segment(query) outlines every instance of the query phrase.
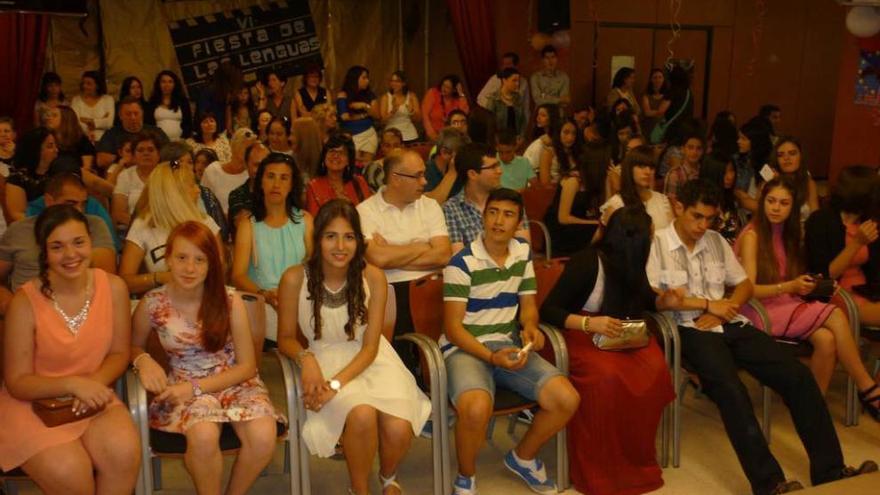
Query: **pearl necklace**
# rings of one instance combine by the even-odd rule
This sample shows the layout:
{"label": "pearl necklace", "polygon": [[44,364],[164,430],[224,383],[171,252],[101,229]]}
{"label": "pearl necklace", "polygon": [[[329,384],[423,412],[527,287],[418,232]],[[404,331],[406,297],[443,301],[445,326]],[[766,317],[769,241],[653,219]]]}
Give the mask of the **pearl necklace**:
{"label": "pearl necklace", "polygon": [[[91,296],[88,296],[85,301],[79,312],[73,316],[68,316],[58,303],[57,299],[53,295],[52,300],[54,308],[64,320],[68,330],[76,337],[82,325],[84,324],[88,317],[91,300]],[[91,277],[89,277],[87,283],[86,294],[90,293],[92,284]]]}

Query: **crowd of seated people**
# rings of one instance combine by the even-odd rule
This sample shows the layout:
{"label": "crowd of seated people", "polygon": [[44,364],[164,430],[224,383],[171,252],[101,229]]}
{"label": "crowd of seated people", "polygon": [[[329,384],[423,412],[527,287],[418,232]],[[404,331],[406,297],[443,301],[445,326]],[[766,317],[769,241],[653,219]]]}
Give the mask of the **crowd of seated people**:
{"label": "crowd of seated people", "polygon": [[[0,116],[0,193],[4,222],[0,238],[0,312],[5,333],[5,371],[0,397],[0,469],[22,468],[44,491],[124,492],[134,486],[140,459],[136,430],[111,387],[130,364],[151,396],[149,427],[186,436],[184,463],[199,493],[218,493],[223,479],[219,434],[227,422],[243,443],[225,490],[245,493],[273,457],[278,416],[259,374],[257,353],[273,345],[300,367],[306,419],[301,433],[310,452],[327,458],[341,450],[348,465],[350,493],[364,495],[376,454],[383,494],[403,493],[397,470],[430,415],[419,357],[412,347],[381,337],[386,319],[394,318],[394,337],[413,331],[409,286],[430,274],[442,276],[444,333],[438,342],[448,370],[449,399],[457,412],[455,495],[477,494],[477,460],[492,415],[497,384],[536,404],[530,428],[501,462],[537,493],[553,492],[555,485],[538,455],[543,444],[567,426],[574,488],[597,495],[646,493],[664,484],[654,448],[662,410],[674,399],[674,385],[658,341],[621,352],[606,352],[597,342],[622,335],[625,322],[662,310],[679,326],[683,358],[715,405],[754,494],[786,493],[802,486],[786,477],[761,434],[738,369],[744,369],[783,396],[811,461],[810,482],[818,484],[877,470],[872,460],[847,468],[824,398],[838,361],[854,381],[864,410],[880,422],[880,387],[864,366],[845,311],[811,295],[825,278],[852,293],[863,325],[880,326],[879,279],[880,178],[872,167],[853,166],[843,171],[823,204],[797,139],[779,134],[780,108],[768,104],[741,128],[732,112],[719,112],[710,127],[695,118],[688,76],[681,70],[653,70],[642,95],[632,68],[618,71],[602,106],[573,107],[568,76],[558,68],[555,49],[541,50],[542,69],[526,77],[514,52],[503,55],[499,70],[471,102],[458,75],[446,75],[420,99],[399,70],[374,92],[368,67],[352,66],[334,94],[325,87],[321,67],[307,67],[299,88],[271,69],[249,87],[236,67],[224,62],[198,97],[189,99],[176,72],[158,72],[149,93],[138,78],[126,78],[115,101],[99,71],[83,72],[79,94],[68,100],[55,73],[44,74],[32,129]],[[564,270],[539,307],[535,259],[549,252],[532,246],[529,222],[543,223]],[[29,403],[69,395],[77,419],[55,429],[45,426]],[[571,355],[568,375],[537,353],[546,345],[539,321],[560,329]],[[240,293],[254,293],[267,303],[265,342],[254,341]],[[808,367],[790,355],[774,339],[812,344]],[[171,367],[156,362],[146,350],[154,331]],[[772,326],[768,329],[745,303],[753,297],[763,304]],[[547,210],[528,212],[525,196],[544,196]],[[396,315],[383,314],[392,296]]]}

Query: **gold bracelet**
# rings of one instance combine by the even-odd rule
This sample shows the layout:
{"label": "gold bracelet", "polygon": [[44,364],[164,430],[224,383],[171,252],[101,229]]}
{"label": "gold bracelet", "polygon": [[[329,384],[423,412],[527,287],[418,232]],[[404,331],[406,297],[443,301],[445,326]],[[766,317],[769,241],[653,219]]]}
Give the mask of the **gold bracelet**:
{"label": "gold bracelet", "polygon": [[581,330],[586,333],[589,330],[590,316],[586,315],[588,316],[583,316],[581,322]]}
{"label": "gold bracelet", "polygon": [[782,283],[778,283],[777,286],[777,295],[781,295],[783,292],[783,285]]}

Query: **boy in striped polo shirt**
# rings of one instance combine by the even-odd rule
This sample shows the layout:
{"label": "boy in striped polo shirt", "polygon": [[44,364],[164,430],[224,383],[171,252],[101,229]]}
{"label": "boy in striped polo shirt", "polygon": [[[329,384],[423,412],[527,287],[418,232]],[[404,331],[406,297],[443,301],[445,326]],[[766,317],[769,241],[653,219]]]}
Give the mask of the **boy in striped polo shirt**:
{"label": "boy in striped polo shirt", "polygon": [[440,341],[448,372],[450,398],[457,410],[458,418],[455,430],[459,473],[454,483],[454,495],[471,495],[477,493],[475,480],[476,456],[483,443],[493,410],[494,392],[497,384],[539,404],[540,409],[519,445],[505,456],[504,465],[524,480],[532,490],[542,494],[555,491],[555,484],[548,479],[544,465],[535,457],[542,445],[564,427],[578,406],[579,396],[566,377],[556,368],[536,354],[518,351],[530,344],[533,351],[541,350],[545,338],[538,328],[538,312],[535,302],[536,282],[528,244],[513,237],[523,216],[522,196],[514,190],[502,188],[490,192],[483,215],[483,234],[456,254],[444,270],[445,334]]}

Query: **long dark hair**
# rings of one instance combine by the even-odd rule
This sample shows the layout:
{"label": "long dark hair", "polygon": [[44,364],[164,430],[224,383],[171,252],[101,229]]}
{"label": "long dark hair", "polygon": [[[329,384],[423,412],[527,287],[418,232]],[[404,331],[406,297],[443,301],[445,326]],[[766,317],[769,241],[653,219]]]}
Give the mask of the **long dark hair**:
{"label": "long dark hair", "polygon": [[42,145],[49,136],[55,136],[55,132],[49,128],[41,126],[30,130],[24,133],[21,137],[15,151],[14,160],[15,167],[19,169],[26,169],[29,175],[34,176],[38,167],[40,159]]}
{"label": "long dark hair", "polygon": [[163,76],[168,76],[173,80],[174,86],[171,96],[170,107],[171,111],[176,111],[184,105],[188,105],[188,100],[184,93],[182,84],[177,74],[169,70],[163,70],[156,75],[152,88],[152,91],[150,96],[149,103],[152,108],[155,108],[162,104],[162,94],[160,86],[160,81]]}
{"label": "long dark hair", "polygon": [[[549,136],[553,129],[559,128],[560,114],[559,106],[555,104],[545,103],[536,107],[529,122],[528,121],[526,136],[530,139],[534,140],[546,134]],[[549,118],[547,126],[543,129],[539,128],[537,125],[537,115],[542,108],[548,113]]]}
{"label": "long dark hair", "polygon": [[623,67],[618,70],[613,77],[612,88],[621,88],[624,84],[626,78],[635,73],[634,69],[627,67]]}
{"label": "long dark hair", "polygon": [[641,317],[642,313],[650,308],[650,302],[635,296],[651,292],[645,268],[652,244],[652,221],[642,204],[625,206],[615,211],[610,217],[602,240],[598,246],[599,255],[605,274],[605,285],[603,301],[600,313],[618,318]]}
{"label": "long dark hair", "polygon": [[118,101],[121,101],[127,97],[131,95],[131,87],[134,82],[137,82],[141,87],[141,95],[140,99],[142,106],[146,102],[145,97],[146,93],[145,88],[142,81],[138,78],[134,76],[129,76],[124,79],[120,88],[120,93]]}
{"label": "long dark hair", "polygon": [[[809,175],[808,168],[806,164],[802,145],[799,140],[791,136],[780,136],[773,148],[770,159],[770,166],[781,176],[789,178],[796,187],[796,201],[798,207],[807,201],[809,185]],[[781,170],[777,154],[780,147],[785,144],[791,144],[796,147],[800,155],[798,170],[793,173],[786,173]]]}
{"label": "long dark hair", "polygon": [[735,193],[735,180],[732,187],[728,188],[724,188],[724,178],[727,166],[730,165],[734,168],[734,173],[737,172],[730,155],[723,155],[713,152],[704,158],[700,168],[698,177],[717,185],[722,192],[721,206],[723,211],[730,212],[735,210],[736,206]]}
{"label": "long dark hair", "polygon": [[[758,204],[758,210],[753,221],[753,227],[758,237],[757,262],[757,274],[756,283],[761,284],[776,284],[785,277],[793,279],[800,275],[805,264],[801,247],[801,228],[799,209],[801,204],[797,202],[796,186],[789,178],[777,177],[766,183],[762,190]],[[789,216],[783,224],[783,244],[786,255],[787,273],[782,275],[778,271],[778,261],[775,253],[772,226],[766,215],[765,204],[767,195],[776,188],[782,188],[788,191],[792,198],[792,207]]]}
{"label": "long dark hair", "polygon": [[39,279],[42,285],[40,291],[46,298],[52,298],[53,294],[48,273],[49,269],[47,259],[48,249],[47,242],[49,237],[56,228],[70,221],[75,221],[83,224],[88,234],[91,235],[87,219],[83,213],[71,205],[65,204],[58,204],[46,208],[37,218],[34,228],[34,232],[39,250]]}
{"label": "long dark hair", "polygon": [[599,206],[605,203],[607,171],[611,156],[610,148],[605,143],[586,143],[583,148],[583,152],[577,159],[577,169],[581,186],[587,194],[587,211],[597,213]]}
{"label": "long dark hair", "polygon": [[308,299],[312,301],[312,309],[315,340],[320,340],[322,333],[321,309],[323,304],[324,288],[323,260],[321,242],[324,231],[335,218],[342,218],[350,224],[355,235],[357,247],[353,257],[349,264],[346,279],[345,292],[347,304],[348,318],[344,328],[349,340],[354,340],[354,330],[356,325],[367,323],[366,296],[363,279],[363,273],[366,267],[365,253],[366,247],[358,213],[355,207],[350,201],[338,198],[325,203],[318,212],[314,220],[313,239],[314,248],[310,257],[306,262]]}
{"label": "long dark hair", "polygon": [[855,165],[844,168],[838,176],[836,183],[831,190],[829,205],[836,211],[857,214],[861,222],[876,215],[876,208],[875,199],[880,189],[878,185],[880,178],[874,169],[863,165]]}
{"label": "long dark hair", "polygon": [[89,70],[82,73],[81,77],[80,90],[82,90],[82,79],[88,78],[94,80],[96,84],[96,93],[99,97],[107,93],[106,81],[102,73],[96,70]]}
{"label": "long dark hair", "polygon": [[346,155],[348,158],[348,163],[343,173],[343,184],[354,180],[354,189],[359,201],[364,200],[364,194],[355,178],[355,147],[352,138],[345,132],[337,131],[330,134],[322,149],[319,161],[316,177],[324,177],[328,175],[328,170],[325,163],[326,157],[329,150],[340,147],[344,147]]}
{"label": "long dark hair", "polygon": [[[408,84],[408,79],[405,72],[401,70],[396,70],[391,75],[392,77],[396,76],[400,79],[403,85],[401,91],[404,96],[408,95],[409,91]],[[388,94],[394,94],[389,83]]]}
{"label": "long dark hair", "polygon": [[719,153],[720,156],[731,157],[738,152],[738,143],[739,133],[735,124],[732,119],[734,115],[729,111],[721,111],[716,116],[710,129],[710,133],[713,153]]}
{"label": "long dark hair", "polygon": [[630,150],[626,155],[623,161],[621,173],[621,184],[620,195],[624,205],[631,206],[643,205],[637,186],[634,181],[633,172],[634,167],[650,167],[656,171],[657,165],[655,161],[652,149],[648,145],[643,145]]}
{"label": "long dark hair", "polygon": [[285,199],[285,209],[290,220],[294,223],[298,223],[302,218],[303,207],[302,203],[303,189],[302,177],[293,157],[286,154],[273,152],[261,161],[254,179],[253,204],[252,213],[256,221],[264,221],[267,215],[267,209],[265,203],[265,193],[262,186],[262,180],[266,169],[269,165],[282,163],[289,167],[292,181],[291,190]]}
{"label": "long dark hair", "polygon": [[375,97],[369,86],[364,90],[359,90],[358,81],[362,73],[367,73],[369,76],[369,71],[365,66],[355,65],[349,68],[346,73],[341,88],[345,93],[349,103],[356,102],[361,102],[370,103]]}
{"label": "long dark hair", "polygon": [[649,75],[645,92],[646,95],[650,96],[658,94],[654,89],[652,81],[654,73],[658,73],[662,74],[664,78],[664,82],[659,91],[659,95],[660,94],[666,97],[669,91],[669,79],[665,70],[658,68],[652,68]]}
{"label": "long dark hair", "polygon": [[[58,74],[50,71],[43,74],[40,85],[39,95],[38,97],[41,102],[46,102],[49,96],[48,93],[48,85],[53,84],[62,85],[62,80]],[[63,91],[60,91],[58,97],[58,101],[64,101],[65,97]]]}
{"label": "long dark hair", "polygon": [[[578,131],[577,123],[571,118],[566,118],[561,120],[558,127],[552,130],[551,139],[556,159],[559,166],[560,175],[574,168],[582,152],[583,144],[583,140],[582,133]],[[575,130],[575,140],[567,151],[561,140],[561,133],[566,124],[571,124]]]}

